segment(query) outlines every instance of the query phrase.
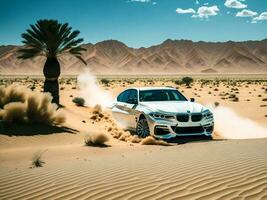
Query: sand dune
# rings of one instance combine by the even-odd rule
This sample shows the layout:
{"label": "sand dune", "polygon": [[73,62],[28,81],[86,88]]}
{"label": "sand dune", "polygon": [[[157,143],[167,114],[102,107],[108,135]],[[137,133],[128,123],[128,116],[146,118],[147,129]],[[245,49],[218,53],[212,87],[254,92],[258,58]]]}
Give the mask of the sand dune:
{"label": "sand dune", "polygon": [[[171,199],[175,198],[190,199],[262,199],[267,198],[267,174],[266,151],[267,139],[262,140],[240,141],[222,141],[202,143],[202,142],[169,147],[149,146],[144,147],[136,146],[130,148],[126,146],[101,149],[97,149],[93,147],[69,146],[48,150],[44,158],[47,163],[44,168],[29,169],[24,167],[16,169],[1,167],[0,181],[0,199],[94,199]],[[1,157],[4,157],[4,152],[1,152]],[[28,153],[23,151],[18,154]],[[55,151],[60,152],[54,155]]]}
{"label": "sand dune", "polygon": [[[140,143],[125,142],[119,139],[118,135],[122,130],[112,119],[108,110],[100,111],[100,109],[89,107],[78,107],[71,100],[81,94],[76,88],[72,89],[75,84],[72,80],[65,81],[61,80],[64,88],[61,92],[61,102],[65,107],[60,109],[66,116],[65,126],[71,131],[61,129],[56,132],[38,133],[25,129],[29,136],[14,135],[10,137],[0,126],[0,199],[116,199],[222,199],[250,199],[254,200],[267,199],[267,164],[266,160],[267,150],[267,138],[257,139],[235,140],[219,139],[209,140],[201,138],[172,140],[172,146],[144,145]],[[179,89],[189,97],[196,97],[197,101],[206,105],[216,101],[220,103],[219,108],[227,107],[238,113],[234,120],[248,118],[258,124],[262,127],[266,126],[266,116],[267,106],[263,98],[266,98],[266,81],[245,81],[223,81],[219,83],[213,82],[204,84],[200,81],[196,81],[190,88],[179,84]],[[110,139],[105,147],[84,146],[84,136],[97,132],[108,134]],[[119,80],[100,85],[103,90],[108,90],[113,97],[131,84]],[[33,169],[31,164],[33,155],[39,151],[44,151],[42,158],[45,166]],[[173,81],[161,79],[149,81],[154,85],[174,85]],[[239,102],[234,102],[229,98],[225,98],[223,93],[236,94],[239,98]],[[135,86],[144,86],[150,84],[147,80],[141,81],[141,79],[134,83]],[[232,136],[238,131],[239,136],[247,136],[242,133],[242,129],[235,128],[233,132],[229,132]],[[26,80],[23,85],[31,86],[31,80]],[[36,90],[41,90],[41,85],[36,82]],[[216,131],[224,131],[218,125]]]}

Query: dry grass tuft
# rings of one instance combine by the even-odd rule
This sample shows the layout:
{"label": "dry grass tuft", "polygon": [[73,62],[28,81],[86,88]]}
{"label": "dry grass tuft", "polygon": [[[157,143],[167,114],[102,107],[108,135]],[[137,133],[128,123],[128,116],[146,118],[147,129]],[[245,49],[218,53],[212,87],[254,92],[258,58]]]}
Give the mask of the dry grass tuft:
{"label": "dry grass tuft", "polygon": [[104,144],[109,141],[109,139],[107,135],[103,133],[95,133],[93,134],[89,134],[85,136],[84,141],[86,146],[92,146],[103,147],[107,147],[108,145]]}
{"label": "dry grass tuft", "polygon": [[5,95],[0,97],[0,107],[3,108],[0,113],[0,118],[6,123],[10,124],[18,122],[19,123],[39,123],[49,125],[59,125],[65,123],[65,115],[61,111],[57,110],[57,105],[51,103],[52,99],[51,95],[48,93],[35,92],[23,86],[13,85],[9,85],[6,89],[0,88],[0,94]]}
{"label": "dry grass tuft", "polygon": [[12,84],[7,87],[1,86],[0,89],[0,108],[3,108],[4,106],[5,105],[12,102],[25,102],[28,92],[31,91],[31,90],[23,86],[18,85],[16,84]]}
{"label": "dry grass tuft", "polygon": [[9,103],[4,106],[2,118],[3,121],[10,124],[16,122],[20,122],[22,123],[26,121],[26,105],[24,103],[20,102],[12,102],[10,103]]}
{"label": "dry grass tuft", "polygon": [[154,137],[150,136],[149,136],[145,138],[141,141],[141,143],[139,144],[144,145],[159,145],[166,146],[170,146],[172,145],[162,140],[156,140]]}
{"label": "dry grass tuft", "polygon": [[38,167],[42,167],[45,163],[42,159],[42,156],[45,151],[39,151],[35,153],[32,158],[32,167],[34,168]]}

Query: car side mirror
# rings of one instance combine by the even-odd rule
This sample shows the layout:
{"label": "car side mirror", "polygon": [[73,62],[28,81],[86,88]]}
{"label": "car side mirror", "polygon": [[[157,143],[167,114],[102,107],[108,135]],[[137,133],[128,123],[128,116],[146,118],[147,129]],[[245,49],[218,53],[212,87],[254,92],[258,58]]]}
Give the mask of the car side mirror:
{"label": "car side mirror", "polygon": [[190,98],[190,102],[195,102],[195,98]]}
{"label": "car side mirror", "polygon": [[137,104],[137,99],[128,99],[127,103],[132,104]]}

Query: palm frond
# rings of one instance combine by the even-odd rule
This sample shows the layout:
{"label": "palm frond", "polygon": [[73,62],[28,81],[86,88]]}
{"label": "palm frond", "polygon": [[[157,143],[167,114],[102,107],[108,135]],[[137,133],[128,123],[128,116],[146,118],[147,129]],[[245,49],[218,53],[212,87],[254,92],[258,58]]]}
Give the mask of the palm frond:
{"label": "palm frond", "polygon": [[36,55],[40,54],[40,50],[36,48],[30,48],[26,49],[26,48],[24,49],[19,49],[18,52],[20,55],[19,54],[18,58],[25,59],[31,58],[36,56]]}
{"label": "palm frond", "polygon": [[80,33],[78,30],[72,31],[72,27],[67,23],[60,24],[57,20],[49,20],[46,19],[42,20],[38,20],[35,25],[30,25],[30,28],[26,30],[26,32],[22,34],[23,41],[21,42],[25,44],[25,48],[18,51],[19,55],[18,58],[26,59],[29,58],[41,55],[45,55],[47,57],[57,57],[58,54],[66,52],[70,53],[76,57],[84,63],[86,63],[82,58],[82,52],[87,50],[79,45],[83,42],[83,38],[77,38]]}
{"label": "palm frond", "polygon": [[87,65],[86,61],[80,56],[74,56],[81,61],[82,63],[83,61],[83,64]]}

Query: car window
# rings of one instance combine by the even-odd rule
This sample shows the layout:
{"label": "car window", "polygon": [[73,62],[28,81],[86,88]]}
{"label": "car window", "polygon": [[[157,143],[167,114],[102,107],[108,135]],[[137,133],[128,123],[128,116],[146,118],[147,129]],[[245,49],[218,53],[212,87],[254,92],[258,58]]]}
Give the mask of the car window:
{"label": "car window", "polygon": [[148,101],[187,101],[187,100],[179,91],[175,90],[165,90],[167,89],[162,90],[156,89],[158,90],[144,90],[139,92],[139,99],[141,102]]}
{"label": "car window", "polygon": [[132,88],[129,96],[129,99],[133,99],[137,100],[137,90],[133,89]]}
{"label": "car window", "polygon": [[129,98],[130,90],[127,90],[123,92],[118,96],[117,101],[120,102],[127,102],[128,98]]}

